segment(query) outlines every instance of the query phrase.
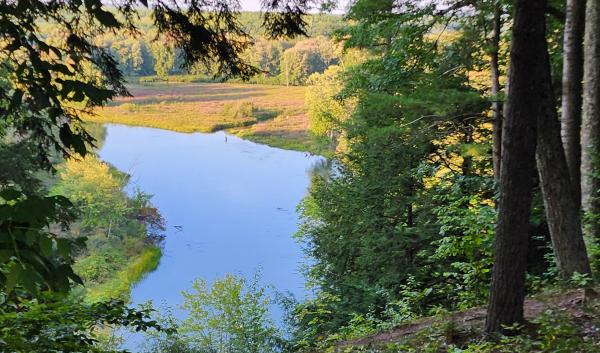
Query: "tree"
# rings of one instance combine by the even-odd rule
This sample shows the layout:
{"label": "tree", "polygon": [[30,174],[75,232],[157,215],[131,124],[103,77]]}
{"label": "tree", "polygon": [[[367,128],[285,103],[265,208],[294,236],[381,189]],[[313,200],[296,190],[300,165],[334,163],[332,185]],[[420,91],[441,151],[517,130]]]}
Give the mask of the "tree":
{"label": "tree", "polygon": [[570,177],[576,204],[580,205],[581,194],[580,175],[581,153],[580,137],[581,133],[582,85],[583,77],[583,40],[585,24],[585,0],[567,0],[565,26],[564,30],[563,57],[561,124],[561,133]]}
{"label": "tree", "polygon": [[138,331],[144,331],[151,329],[170,332],[168,328],[164,328],[155,321],[150,319],[151,310],[146,309],[140,310],[128,309],[123,302],[113,300],[91,304],[85,304],[75,299],[56,296],[47,295],[35,301],[25,297],[15,306],[6,305],[0,306],[0,349],[4,352],[86,352],[109,353],[126,353],[126,351],[108,347],[101,347],[99,340],[99,334],[103,328],[114,328],[126,326]]}
{"label": "tree", "polygon": [[121,39],[123,40],[118,40],[112,43],[111,48],[115,54],[115,58],[119,63],[119,68],[124,74],[129,76],[138,74],[142,68],[143,62],[142,50],[141,43],[135,39]]}
{"label": "tree", "polygon": [[88,156],[80,160],[73,158],[67,160],[64,166],[59,172],[60,182],[53,188],[52,192],[66,197],[78,206],[81,213],[81,225],[87,228],[98,227],[105,229],[107,238],[111,236],[111,231],[125,220],[128,210],[126,195],[121,190],[125,184],[126,174],[118,175],[116,171],[111,171],[108,165],[92,156]]}
{"label": "tree", "polygon": [[313,135],[325,137],[334,142],[336,132],[340,130],[342,121],[349,115],[351,110],[349,102],[342,102],[335,97],[340,91],[342,87],[341,81],[338,75],[342,72],[342,68],[338,66],[331,66],[322,73],[315,73],[309,77],[308,82],[309,86],[306,91],[306,105],[308,109],[309,125],[309,130]]}
{"label": "tree", "polygon": [[280,71],[286,85],[297,85],[304,84],[310,75],[314,73],[321,73],[329,66],[337,63],[338,59],[332,48],[332,43],[324,37],[318,37],[304,40],[297,43],[291,48],[284,51],[281,58]]}
{"label": "tree", "polygon": [[545,57],[543,62],[545,79],[540,89],[544,90],[543,115],[538,115],[537,152],[537,164],[548,225],[559,273],[564,280],[568,280],[576,273],[592,275],[586,249],[581,230],[579,191],[579,138],[581,90],[581,32],[583,28],[582,22],[572,23],[580,20],[581,4],[569,3],[565,28],[565,44],[563,72],[565,77],[563,83],[566,90],[563,94],[563,109],[562,129],[565,145],[561,139],[561,128],[557,114],[552,82],[550,58],[547,47],[540,55]]}
{"label": "tree", "polygon": [[153,55],[154,63],[154,71],[159,77],[164,78],[168,76],[170,72],[174,69],[175,59],[175,50],[169,42],[165,41],[166,42],[156,42],[152,43],[151,47],[151,51]]}
{"label": "tree", "polygon": [[544,81],[540,82],[539,88],[542,92],[542,106],[543,110],[537,117],[538,121],[537,138],[537,168],[539,174],[546,215],[556,261],[560,276],[565,280],[569,280],[575,273],[592,275],[581,228],[580,209],[576,191],[571,178],[560,135],[560,125],[556,112],[551,73],[550,60],[547,48],[538,54],[543,60],[539,63],[544,71]]}
{"label": "tree", "polygon": [[276,41],[272,40],[258,39],[252,49],[247,51],[246,54],[248,61],[260,69],[263,73],[263,75],[272,77],[277,76],[280,72],[280,64],[283,51],[291,47],[290,43],[283,41]]}
{"label": "tree", "polygon": [[[407,318],[427,314],[437,306],[453,309],[479,303],[489,284],[491,230],[489,226],[495,214],[491,205],[491,156],[487,154],[490,131],[486,124],[489,102],[471,80],[486,64],[483,36],[466,23],[473,12],[471,8],[463,12],[439,14],[437,9],[414,2],[374,1],[359,1],[351,11],[352,23],[340,33],[347,47],[368,50],[367,59],[342,71],[339,85],[324,74],[312,76],[327,85],[309,89],[310,112],[316,119],[317,132],[333,127],[322,122],[337,121],[336,126],[344,135],[345,148],[338,149],[334,172],[328,175],[315,177],[309,195],[301,206],[302,223],[298,233],[314,261],[308,277],[319,286],[319,296],[299,309],[298,330],[303,342],[316,341],[345,325],[351,326],[354,318]],[[333,94],[352,104],[346,114],[328,96]],[[448,31],[438,30],[445,22],[458,16],[460,20]],[[482,82],[489,85],[489,75],[484,71]]]}
{"label": "tree", "polygon": [[150,339],[145,351],[150,352],[204,352],[227,353],[267,353],[279,351],[279,333],[269,316],[269,308],[270,300],[265,288],[260,287],[258,274],[249,281],[239,276],[227,275],[225,277],[217,279],[209,286],[203,279],[196,280],[191,291],[183,292],[184,302],[182,307],[188,314],[186,319],[179,322],[168,315],[164,321],[178,324],[178,333],[162,333]]}
{"label": "tree", "polygon": [[[600,2],[596,0],[588,0],[586,10],[586,26],[585,30],[583,108],[581,136],[582,155],[581,168],[582,208],[588,216],[600,215],[600,199],[597,194],[600,189],[600,179],[598,175],[600,168],[600,49]],[[585,223],[585,232],[590,240],[597,241],[600,236],[600,224],[596,221],[592,220]]]}
{"label": "tree", "polygon": [[496,183],[500,182],[500,176],[502,153],[502,128],[503,123],[502,108],[502,102],[499,96],[501,91],[500,78],[500,73],[499,54],[502,29],[502,8],[500,2],[496,1],[493,6],[493,22],[492,37],[490,41],[490,67],[491,79],[492,111],[493,127],[492,146],[494,177]]}
{"label": "tree", "polygon": [[[109,50],[100,46],[97,39],[108,33],[124,33],[135,35],[138,31],[135,23],[140,5],[148,7],[148,2],[144,0],[126,2],[108,11],[101,0],[61,0],[49,2],[0,1],[0,70],[3,74],[0,80],[0,139],[12,134],[19,140],[27,140],[36,146],[38,168],[53,170],[53,156],[60,154],[67,158],[75,154],[84,156],[95,141],[82,125],[80,116],[118,96],[128,94],[117,62]],[[201,63],[208,66],[217,61],[217,71],[225,77],[237,76],[248,78],[258,71],[240,57],[251,44],[250,37],[242,28],[237,18],[237,2],[233,0],[189,0],[182,3],[160,1],[152,4],[151,10],[158,33],[169,38],[179,50],[186,65]],[[36,231],[45,229],[38,221],[56,218],[52,210],[65,208],[68,204],[61,197],[46,198],[44,202],[55,203],[44,206],[47,210],[38,207],[30,208],[39,197],[25,194],[23,189],[16,187],[2,193],[1,206],[11,211],[4,212],[0,223],[2,240],[11,245],[6,234],[24,234],[16,228],[35,223]],[[269,2],[265,6],[266,11],[282,7],[283,11],[265,15],[265,28],[272,35],[295,35],[306,33],[306,25],[302,17],[314,2],[295,1],[288,7],[288,1]],[[21,277],[15,272],[9,272],[9,277],[20,281],[26,278],[45,286],[51,280],[63,284],[73,278],[70,271],[42,271],[31,277]],[[16,243],[24,249],[7,246],[18,255],[17,260],[24,266],[27,261],[38,261],[18,254],[29,254],[24,250],[37,250],[38,242],[45,244],[43,248],[53,244],[53,237],[48,233],[38,232],[31,249],[32,241]],[[62,36],[57,40],[44,35],[42,26],[51,23]],[[6,218],[13,211],[24,212],[20,205],[27,208],[29,220],[22,215],[14,219]],[[0,260],[0,268],[4,269],[16,258],[3,256]],[[38,253],[44,258],[53,255],[46,252]],[[68,260],[64,265],[70,270],[70,265]]]}
{"label": "tree", "polygon": [[510,58],[509,83],[502,141],[503,149],[496,240],[490,297],[487,312],[486,331],[491,333],[501,330],[503,325],[523,321],[523,307],[525,291],[526,253],[528,243],[535,159],[537,120],[540,115],[544,115],[544,86],[546,62],[547,58],[539,54],[546,52],[545,23],[546,0],[515,0]]}

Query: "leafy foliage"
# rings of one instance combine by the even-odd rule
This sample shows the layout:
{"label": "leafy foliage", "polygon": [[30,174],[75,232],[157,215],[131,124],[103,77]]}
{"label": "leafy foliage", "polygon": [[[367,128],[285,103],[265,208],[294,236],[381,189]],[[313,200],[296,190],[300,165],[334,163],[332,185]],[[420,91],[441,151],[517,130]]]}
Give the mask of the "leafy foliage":
{"label": "leafy foliage", "polygon": [[339,76],[343,70],[338,66],[331,66],[321,74],[316,72],[310,76],[308,82],[309,86],[306,93],[306,104],[308,108],[308,115],[310,124],[309,129],[312,133],[318,136],[325,136],[331,139],[339,132],[342,123],[350,113],[351,109],[351,104],[335,99],[342,89],[341,80]]}
{"label": "leafy foliage", "polygon": [[324,36],[299,42],[294,46],[284,51],[281,58],[280,67],[283,82],[287,85],[299,85],[305,83],[309,76],[313,73],[321,73],[329,66],[337,64],[338,60],[337,56],[332,47],[330,42]]}
{"label": "leafy foliage", "polygon": [[94,157],[89,155],[82,159],[72,158],[59,167],[59,177],[51,192],[65,196],[74,201],[79,211],[79,217],[72,225],[71,230],[63,233],[62,237],[68,239],[86,236],[86,248],[78,251],[74,267],[75,271],[84,281],[87,300],[93,302],[102,299],[120,298],[124,299],[128,298],[129,288],[147,272],[156,267],[161,253],[159,248],[164,238],[165,222],[159,212],[151,203],[151,196],[136,188],[130,197],[123,190],[128,179],[127,174],[120,172]]}
{"label": "leafy foliage", "polygon": [[67,221],[75,218],[70,202],[66,198],[59,196],[42,197],[34,195],[26,196],[14,188],[5,188],[0,193],[0,251],[0,288],[9,295],[17,287],[21,285],[30,292],[37,293],[42,290],[67,291],[70,287],[70,281],[81,283],[80,278],[71,270],[72,254],[76,247],[83,245],[84,239],[69,240],[61,237],[47,229],[52,224],[61,224],[65,227]]}
{"label": "leafy foliage", "polygon": [[[278,351],[278,346],[280,342],[278,331],[269,317],[268,308],[270,301],[264,289],[258,285],[259,275],[248,281],[241,277],[228,275],[223,278],[215,280],[210,288],[204,280],[195,280],[192,291],[183,293],[184,301],[182,307],[188,314],[187,319],[179,322],[178,334],[162,334],[155,337],[147,348],[145,352],[195,352],[240,353],[244,352],[263,353]],[[163,320],[172,324],[178,322],[172,316],[168,316]]]}
{"label": "leafy foliage", "polygon": [[[488,296],[496,215],[490,148],[489,103],[485,94],[488,84],[480,78],[487,69],[485,38],[483,19],[491,15],[487,2],[475,5],[439,7],[433,2],[405,1],[401,2],[361,0],[353,3],[348,16],[352,21],[336,33],[347,49],[360,48],[370,53],[355,65],[344,67],[337,88],[325,93],[323,86],[315,87],[309,102],[312,122],[323,131],[332,130],[340,132],[337,158],[332,173],[314,179],[308,196],[299,208],[303,219],[298,235],[313,263],[308,270],[308,277],[319,293],[315,298],[293,308],[297,345],[313,345],[319,341],[346,338],[389,327],[420,316],[482,304]],[[316,82],[328,84],[328,77],[315,75]],[[345,104],[353,109],[344,113],[339,108]]]}
{"label": "leafy foliage", "polygon": [[17,304],[9,305],[5,302],[0,304],[0,350],[8,352],[94,352],[111,353],[124,351],[108,347],[104,348],[100,343],[99,338],[100,330],[109,327],[128,326],[138,331],[145,331],[151,329],[159,330],[163,329],[158,323],[150,319],[150,311],[146,309],[142,310],[127,309],[122,302],[114,301],[101,302],[89,305],[80,302],[58,297],[46,297],[42,300],[21,299]]}
{"label": "leafy foliage", "polygon": [[[135,22],[139,5],[148,6],[147,0],[121,2],[110,12],[100,0],[61,0],[49,2],[13,1],[0,3],[0,148],[3,161],[7,159],[5,151],[19,151],[32,156],[16,166],[25,169],[15,173],[3,173],[0,183],[0,319],[2,325],[0,343],[3,351],[88,351],[93,352],[116,351],[99,347],[94,330],[101,325],[117,325],[132,326],[138,330],[160,327],[148,319],[148,312],[128,309],[120,302],[101,302],[88,306],[59,297],[47,297],[49,291],[68,292],[73,282],[82,283],[72,268],[75,246],[84,244],[85,238],[62,237],[56,234],[60,226],[64,231],[74,218],[73,204],[63,196],[45,196],[45,190],[30,175],[40,170],[53,171],[58,158],[85,157],[93,146],[95,140],[85,129],[80,118],[119,95],[128,95],[116,55],[134,57],[136,53],[102,47],[96,39],[109,33],[138,34]],[[189,67],[197,63],[216,66],[220,75],[247,78],[258,71],[241,58],[241,54],[251,43],[250,38],[237,19],[237,1],[188,0],[184,3],[159,1],[152,3],[153,19],[159,33],[179,49],[183,64]],[[111,235],[113,225],[120,226],[128,205],[116,180],[106,177],[106,166],[93,163],[79,170],[75,161],[69,160],[72,179],[63,178],[62,192],[69,195],[84,212],[83,228],[107,227],[107,236]],[[139,220],[157,231],[165,225],[155,212],[139,212]],[[105,266],[82,266],[90,280],[105,277]],[[100,189],[94,190],[91,183],[81,182],[91,172],[100,174]],[[125,60],[124,64],[134,70],[140,68],[141,60]],[[148,209],[148,199],[137,198],[137,206]],[[57,35],[51,36],[41,28],[49,23]],[[278,18],[268,22],[280,29]],[[108,192],[107,198],[99,197],[98,191]]]}
{"label": "leafy foliage", "polygon": [[[112,50],[101,45],[97,39],[108,34],[125,34],[134,36],[139,33],[135,22],[140,6],[149,7],[146,0],[123,2],[108,10],[100,0],[73,1],[62,0],[48,3],[23,1],[1,2],[0,10],[0,114],[3,118],[0,124],[0,138],[14,136],[13,140],[26,140],[36,146],[37,169],[51,170],[57,153],[69,157],[75,154],[84,157],[95,141],[79,120],[82,114],[92,112],[93,108],[104,105],[114,97],[128,94],[119,65]],[[158,35],[180,50],[179,54],[187,68],[199,63],[207,66],[216,65],[219,75],[247,78],[256,73],[257,69],[244,61],[240,55],[251,45],[250,36],[239,23],[237,2],[230,0],[189,0],[184,3],[159,1],[151,4],[152,16]],[[58,214],[53,210],[64,209],[60,198],[44,199],[50,211],[32,215],[37,219],[31,227],[39,229],[39,219],[56,220]],[[284,11],[268,21],[270,30],[292,28],[287,34],[299,33],[287,19]],[[16,234],[23,231],[13,227],[31,226],[10,221],[5,217],[3,234]],[[30,207],[37,202],[35,197],[26,197],[22,207]],[[10,253],[0,265],[14,267],[9,261],[14,261]],[[52,261],[38,251],[39,261]],[[30,278],[35,282],[45,277],[39,274]],[[64,263],[65,269],[59,272],[71,272],[69,263]],[[60,287],[64,289],[65,276],[60,276]],[[279,2],[268,4],[268,8],[286,4]],[[139,60],[131,60],[128,65],[139,66]],[[34,237],[28,240],[35,243],[38,239]],[[44,33],[48,25],[53,29]],[[12,211],[22,208],[10,206]],[[10,201],[19,197],[12,195]]]}
{"label": "leafy foliage", "polygon": [[125,221],[125,217],[129,211],[126,197],[122,190],[125,184],[126,175],[120,175],[110,170],[107,164],[99,161],[92,156],[88,156],[81,160],[73,158],[67,160],[59,172],[60,181],[54,188],[52,192],[66,197],[77,205],[81,213],[81,225],[88,228],[95,227],[100,227],[107,230],[107,237],[110,237],[112,228],[117,227]]}
{"label": "leafy foliage", "polygon": [[[95,43],[106,50],[113,56],[118,68],[129,80],[139,76],[157,75],[151,79],[166,80],[169,75],[179,75],[194,74],[205,80],[232,78],[219,68],[218,60],[210,55],[204,60],[191,62],[187,66],[185,52],[171,37],[160,35],[154,24],[153,11],[146,9],[138,9],[139,18],[135,19],[136,34],[120,31],[103,33],[96,38]],[[240,40],[240,58],[249,72],[262,73],[259,77],[251,78],[252,82],[281,83],[279,76],[283,51],[295,46],[307,46],[306,43],[315,43],[315,39],[288,38],[270,39],[265,35],[260,14],[252,12],[231,13],[236,17],[228,19],[245,32],[239,36]],[[342,17],[324,14],[304,16],[307,26],[307,32],[312,37],[318,37],[319,43],[325,43],[320,47],[322,52],[328,51],[331,44],[323,38],[328,37],[342,25]],[[57,41],[62,35],[60,27],[51,22],[45,22],[39,25],[52,41]],[[106,8],[111,12],[118,12],[118,9]],[[231,9],[235,9],[234,2],[230,2]],[[321,60],[326,62],[331,60],[325,57]],[[243,76],[245,81],[251,76]],[[315,68],[306,68],[311,72]],[[207,17],[206,21],[213,21]]]}

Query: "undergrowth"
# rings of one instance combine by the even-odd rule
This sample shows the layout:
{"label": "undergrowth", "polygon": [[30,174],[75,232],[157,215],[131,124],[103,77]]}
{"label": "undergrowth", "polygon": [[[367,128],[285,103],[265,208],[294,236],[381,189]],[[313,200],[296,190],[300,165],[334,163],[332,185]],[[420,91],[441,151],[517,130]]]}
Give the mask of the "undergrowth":
{"label": "undergrowth", "polygon": [[345,345],[341,342],[321,347],[318,352],[332,352],[351,353],[358,352],[381,353],[524,353],[528,352],[545,353],[591,353],[600,352],[600,336],[599,332],[600,318],[600,303],[594,302],[586,305],[570,304],[566,307],[558,306],[549,306],[539,315],[525,324],[505,327],[505,333],[494,337],[487,337],[482,329],[481,325],[468,325],[452,316],[444,315],[437,316],[432,323],[414,333],[405,336],[401,338],[392,338],[375,343],[371,342],[351,345]]}

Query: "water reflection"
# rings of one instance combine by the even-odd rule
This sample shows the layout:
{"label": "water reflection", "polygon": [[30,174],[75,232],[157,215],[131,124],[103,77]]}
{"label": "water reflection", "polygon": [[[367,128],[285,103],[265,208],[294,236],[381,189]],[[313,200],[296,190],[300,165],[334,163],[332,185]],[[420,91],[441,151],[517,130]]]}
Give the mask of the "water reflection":
{"label": "water reflection", "polygon": [[[159,267],[135,287],[132,293],[133,303],[141,303],[151,299],[155,304],[164,303],[175,308],[182,300],[180,291],[189,288],[194,278],[203,277],[209,282],[228,273],[250,276],[260,268],[263,282],[274,286],[277,290],[290,292],[299,298],[305,295],[304,282],[298,267],[303,260],[300,246],[292,237],[297,228],[298,219],[295,208],[308,189],[311,172],[324,172],[328,164],[322,157],[306,156],[303,152],[288,151],[257,144],[224,133],[206,134],[187,134],[148,128],[108,125],[104,144],[99,152],[101,158],[121,170],[132,174],[132,182],[146,192],[154,195],[153,201],[169,224],[163,256]],[[275,309],[276,316],[281,314]]]}

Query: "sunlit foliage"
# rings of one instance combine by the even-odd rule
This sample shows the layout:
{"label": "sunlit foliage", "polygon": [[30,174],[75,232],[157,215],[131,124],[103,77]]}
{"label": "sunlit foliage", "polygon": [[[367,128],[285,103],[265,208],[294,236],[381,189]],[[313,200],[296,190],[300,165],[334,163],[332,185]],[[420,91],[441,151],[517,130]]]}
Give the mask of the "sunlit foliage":
{"label": "sunlit foliage", "polygon": [[279,351],[281,342],[280,334],[271,319],[269,313],[270,297],[266,294],[266,289],[260,286],[258,275],[249,280],[232,274],[216,280],[209,286],[202,278],[195,281],[191,290],[183,293],[184,301],[182,308],[187,312],[187,318],[179,321],[168,315],[164,320],[178,326],[178,334],[161,334],[151,339],[145,351],[149,353],[170,352],[258,353],[267,353]]}

